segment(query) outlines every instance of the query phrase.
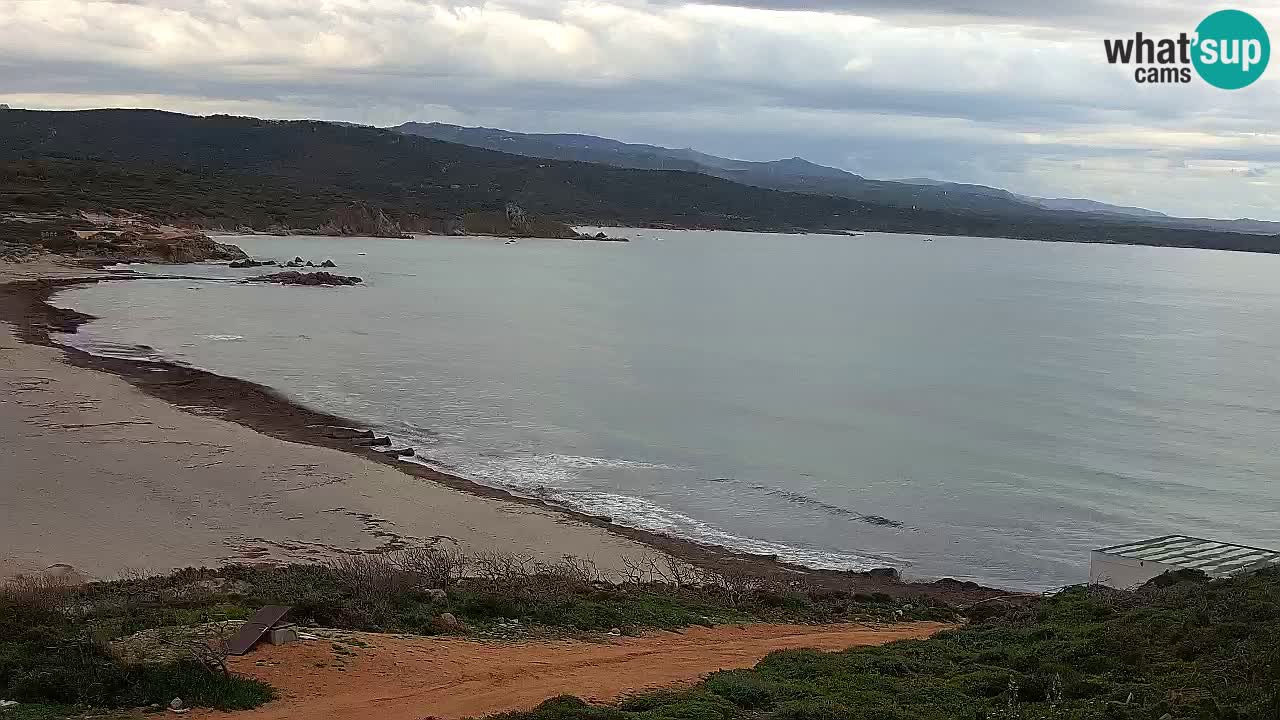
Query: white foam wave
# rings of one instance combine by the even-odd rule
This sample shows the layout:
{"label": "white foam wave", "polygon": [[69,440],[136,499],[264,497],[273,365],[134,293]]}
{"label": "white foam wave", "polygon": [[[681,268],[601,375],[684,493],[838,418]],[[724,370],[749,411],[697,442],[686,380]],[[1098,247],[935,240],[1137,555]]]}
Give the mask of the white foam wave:
{"label": "white foam wave", "polygon": [[215,341],[237,342],[241,342],[245,341],[245,336],[237,335],[211,334],[209,335],[200,335],[199,338]]}
{"label": "white foam wave", "polygon": [[551,453],[505,456],[479,456],[464,452],[450,452],[442,449],[440,454],[433,453],[433,459],[416,461],[457,474],[479,483],[502,488],[587,514],[606,516],[620,525],[756,554],[775,555],[782,561],[814,568],[844,570],[863,570],[887,565],[902,566],[908,564],[900,560],[847,552],[801,547],[734,534],[691,516],[638,497],[601,491],[573,489],[583,471],[598,469],[616,469],[670,471],[688,469],[669,465],[631,460]]}

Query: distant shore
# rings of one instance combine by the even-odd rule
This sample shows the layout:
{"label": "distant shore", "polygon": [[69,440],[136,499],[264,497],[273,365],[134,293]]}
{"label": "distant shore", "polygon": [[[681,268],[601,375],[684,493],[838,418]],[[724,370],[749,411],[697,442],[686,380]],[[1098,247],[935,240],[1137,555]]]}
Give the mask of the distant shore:
{"label": "distant shore", "polygon": [[[34,401],[47,405],[66,385],[98,407],[65,413],[54,431],[44,422],[36,444],[61,457],[57,467],[42,461],[38,448],[26,443],[18,464],[20,481],[6,500],[20,514],[52,482],[72,506],[59,514],[57,498],[45,498],[40,523],[55,523],[32,538],[27,528],[15,525],[4,539],[8,556],[0,555],[0,575],[33,571],[61,562],[92,576],[108,576],[121,568],[105,554],[147,558],[146,541],[164,522],[191,520],[173,538],[161,527],[149,569],[164,570],[185,565],[264,560],[317,560],[335,552],[370,551],[444,536],[473,550],[491,548],[555,559],[565,554],[589,556],[603,567],[619,568],[648,552],[668,553],[691,563],[755,575],[783,575],[879,592],[983,598],[993,591],[962,582],[904,583],[882,575],[813,570],[780,563],[771,557],[751,555],[627,527],[608,518],[588,515],[518,496],[363,447],[330,428],[356,426],[352,421],[293,403],[268,387],[174,364],[101,357],[52,343],[50,332],[71,332],[92,317],[51,307],[49,297],[70,286],[107,280],[122,281],[129,276],[51,268],[22,273],[0,264],[0,318],[13,324],[14,334],[0,333],[0,349],[17,360],[0,370],[0,381],[11,394],[34,373],[55,382],[40,387]],[[127,457],[131,472],[116,489],[139,488],[138,497],[115,498],[134,509],[119,534],[101,519],[87,524],[104,535],[95,551],[72,558],[72,548],[59,548],[59,536],[72,537],[86,520],[77,516],[79,491],[94,478],[74,476],[73,467],[111,469],[111,456]],[[8,436],[32,435],[35,418],[50,414],[5,412],[0,418]],[[160,442],[168,446],[219,447],[215,457],[182,466],[173,451],[155,451]],[[189,517],[177,517],[191,488],[199,511]],[[148,508],[157,493],[165,499],[156,509],[166,517],[155,517]],[[110,427],[113,435],[84,443],[84,434],[98,434]],[[157,492],[155,477],[166,478]]]}

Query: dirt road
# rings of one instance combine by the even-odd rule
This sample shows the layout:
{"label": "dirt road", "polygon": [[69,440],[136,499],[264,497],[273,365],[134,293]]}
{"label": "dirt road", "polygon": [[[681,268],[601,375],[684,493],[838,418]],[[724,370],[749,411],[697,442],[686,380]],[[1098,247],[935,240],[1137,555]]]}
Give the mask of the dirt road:
{"label": "dirt road", "polygon": [[[751,667],[770,651],[801,648],[836,650],[859,645],[877,645],[900,639],[927,637],[947,626],[936,623],[905,623],[885,626],[847,624],[822,626],[762,625],[691,628],[679,634],[664,632],[637,638],[611,638],[605,642],[564,641],[509,644],[351,633],[352,642],[311,641],[280,647],[264,646],[233,662],[234,671],[268,681],[281,692],[281,699],[254,711],[236,715],[247,719],[324,718],[331,720],[418,720],[429,717],[453,719],[532,707],[550,697],[565,693],[604,702],[638,690],[691,682],[714,670]],[[202,717],[216,717],[220,714],[204,712]]]}

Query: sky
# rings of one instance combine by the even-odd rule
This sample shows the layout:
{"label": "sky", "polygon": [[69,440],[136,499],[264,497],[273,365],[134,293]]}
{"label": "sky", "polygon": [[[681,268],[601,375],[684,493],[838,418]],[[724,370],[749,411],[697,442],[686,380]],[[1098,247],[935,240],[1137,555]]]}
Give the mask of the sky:
{"label": "sky", "polygon": [[744,0],[690,3],[674,0],[0,0],[0,103],[35,109],[149,107],[192,113],[339,120],[386,126],[412,120],[498,127],[525,132],[580,132],[758,161],[799,156],[878,179],[925,177],[998,186],[1029,195],[1088,198],[1189,216],[1280,220],[1280,62],[1247,89],[1221,91],[1195,78],[1191,84],[1139,85],[1130,67],[1107,64],[1102,39],[1190,32],[1208,12],[1228,7],[1249,11],[1280,41],[1280,4],[1245,0],[1224,7],[1190,0],[1145,0],[1126,4],[1101,0]]}

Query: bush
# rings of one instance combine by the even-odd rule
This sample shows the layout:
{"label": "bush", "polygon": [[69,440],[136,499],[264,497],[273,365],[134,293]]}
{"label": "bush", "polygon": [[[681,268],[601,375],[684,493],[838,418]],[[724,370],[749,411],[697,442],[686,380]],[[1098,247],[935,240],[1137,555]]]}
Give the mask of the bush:
{"label": "bush", "polygon": [[175,696],[182,697],[188,704],[230,710],[252,708],[273,698],[271,689],[260,682],[223,674],[191,660],[157,666],[128,666],[109,652],[105,645],[87,636],[84,629],[58,611],[14,602],[6,597],[0,600],[0,697],[26,703],[47,703],[99,707],[132,707],[156,703],[166,703]]}
{"label": "bush", "polygon": [[[1007,608],[982,621],[920,641],[901,641],[877,648],[855,648],[834,654],[803,650],[770,653],[752,669],[717,672],[692,689],[637,696],[606,708],[590,707],[593,720],[654,720],[674,717],[759,720],[984,720],[1023,718],[1042,720],[1152,720],[1165,716],[1211,720],[1280,718],[1280,573],[1269,570],[1252,576],[1210,581],[1195,578],[1153,584],[1131,593],[1084,587],[1070,588],[1030,606]],[[517,712],[507,720],[533,720]]]}
{"label": "bush", "polygon": [[745,710],[765,710],[773,708],[780,698],[788,695],[786,686],[774,682],[763,677],[759,674],[745,670],[713,672],[703,684],[707,690],[726,699]]}
{"label": "bush", "polygon": [[774,720],[858,720],[859,714],[839,703],[827,698],[808,698],[782,704],[770,717]]}

